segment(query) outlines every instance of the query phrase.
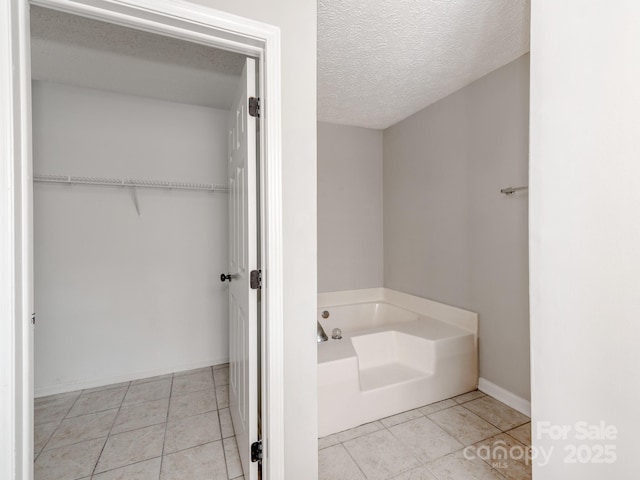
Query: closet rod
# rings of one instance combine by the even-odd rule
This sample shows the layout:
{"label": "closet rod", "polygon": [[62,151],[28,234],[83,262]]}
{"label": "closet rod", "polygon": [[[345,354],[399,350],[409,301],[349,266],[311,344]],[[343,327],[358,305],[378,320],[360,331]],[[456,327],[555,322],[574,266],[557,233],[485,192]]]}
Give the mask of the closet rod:
{"label": "closet rod", "polygon": [[131,179],[122,179],[56,175],[42,175],[34,174],[33,182],[57,183],[91,185],[130,187],[153,188],[208,191],[219,192],[228,192],[228,186],[221,184],[212,184],[181,182]]}

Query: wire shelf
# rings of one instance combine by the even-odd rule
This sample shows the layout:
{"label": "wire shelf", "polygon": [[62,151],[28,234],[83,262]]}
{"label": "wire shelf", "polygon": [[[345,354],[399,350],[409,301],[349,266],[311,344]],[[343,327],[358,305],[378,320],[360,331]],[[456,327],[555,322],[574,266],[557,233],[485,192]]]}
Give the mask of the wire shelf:
{"label": "wire shelf", "polygon": [[68,176],[62,175],[48,175],[34,174],[33,178],[34,182],[70,184],[92,185],[126,187],[152,188],[202,191],[221,192],[225,193],[229,191],[228,186],[223,184],[214,184],[183,182],[152,180],[128,179],[123,179],[96,177]]}

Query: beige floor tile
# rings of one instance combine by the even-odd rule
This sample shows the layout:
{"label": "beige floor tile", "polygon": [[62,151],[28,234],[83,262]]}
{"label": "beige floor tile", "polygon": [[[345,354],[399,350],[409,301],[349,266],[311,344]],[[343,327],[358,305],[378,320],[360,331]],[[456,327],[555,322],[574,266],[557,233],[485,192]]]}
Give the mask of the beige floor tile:
{"label": "beige floor tile", "polygon": [[458,405],[458,403],[452,399],[449,399],[430,404],[420,408],[420,412],[425,415],[429,415],[436,412]]}
{"label": "beige floor tile", "polygon": [[208,371],[187,375],[178,376],[173,379],[172,395],[180,395],[202,390],[214,388],[213,377],[211,370],[209,369]]}
{"label": "beige floor tile", "polygon": [[235,435],[230,412],[229,408],[226,408],[219,410],[219,418],[222,438],[226,438]]}
{"label": "beige floor tile", "polygon": [[424,416],[389,428],[390,432],[406,446],[406,448],[411,449],[423,462],[433,460],[463,448],[463,445],[447,433],[435,423]]}
{"label": "beige floor tile", "polygon": [[199,373],[207,372],[211,372],[212,371],[212,367],[206,366],[208,367],[203,367],[195,369],[187,370],[173,373],[173,377],[175,378],[186,375],[191,375]]}
{"label": "beige floor tile", "polygon": [[509,430],[526,423],[530,420],[528,417],[501,402],[489,396],[488,396],[468,402],[464,404],[464,408],[466,408],[503,431]]}
{"label": "beige floor tile", "polygon": [[217,408],[220,409],[225,408],[229,406],[229,385],[222,385],[216,388],[215,395],[216,393]]}
{"label": "beige floor tile", "polygon": [[318,480],[366,480],[365,476],[343,446],[338,444],[319,451],[318,456]]}
{"label": "beige floor tile", "polygon": [[325,448],[340,443],[383,429],[384,427],[379,421],[375,421],[357,427],[320,438],[318,441],[320,449]]}
{"label": "beige floor tile", "polygon": [[484,439],[500,433],[498,429],[460,405],[429,415],[429,418],[436,423],[448,433],[464,445],[470,445]]}
{"label": "beige floor tile", "polygon": [[59,422],[52,422],[36,425],[35,424],[34,431],[34,452],[37,453],[41,451],[53,433],[56,428],[59,424]]}
{"label": "beige floor tile", "polygon": [[118,387],[120,388],[109,389],[91,393],[82,393],[69,412],[68,417],[76,416],[103,411],[119,407],[127,391],[127,387]]}
{"label": "beige floor tile", "polygon": [[494,437],[484,440],[474,445],[473,453],[495,469],[504,476],[512,480],[530,480],[532,476],[531,462],[527,460],[529,454],[527,447],[507,434],[503,433]]}
{"label": "beige floor tile", "polygon": [[410,471],[406,472],[394,477],[390,480],[438,480],[432,472],[426,467],[422,466]]}
{"label": "beige floor tile", "polygon": [[531,430],[531,424],[530,422],[511,430],[505,432],[517,440],[521,443],[530,447],[532,435]]}
{"label": "beige floor tile", "polygon": [[109,384],[91,388],[82,390],[82,394],[86,394],[93,393],[101,391],[108,390],[121,387],[126,387],[130,385],[130,381],[124,381],[126,382],[122,382],[113,384]]}
{"label": "beige floor tile", "polygon": [[123,401],[123,405],[127,405],[155,400],[163,398],[169,397],[171,392],[171,378],[145,383],[130,386]]}
{"label": "beige floor tile", "polygon": [[182,450],[221,439],[221,435],[217,412],[213,411],[211,412],[170,421],[167,425],[164,448],[164,454],[172,453],[177,451]]}
{"label": "beige floor tile", "polygon": [[471,460],[466,459],[461,451],[446,456],[429,463],[428,467],[435,475],[440,480],[503,480],[505,478],[479,458]]}
{"label": "beige floor tile", "polygon": [[195,392],[183,395],[172,396],[170,400],[169,415],[169,419],[172,420],[216,410],[215,390],[210,389]]}
{"label": "beige floor tile", "polygon": [[62,421],[48,442],[45,448],[47,450],[77,443],[84,441],[105,437],[108,435],[113,424],[118,410],[113,408],[112,410],[68,418]]}
{"label": "beige floor tile", "polygon": [[110,436],[104,448],[96,469],[96,473],[102,472],[160,456],[162,452],[165,429],[165,424],[160,424],[126,432]]}
{"label": "beige floor tile", "polygon": [[229,370],[228,366],[223,368],[215,369],[213,370],[214,382],[216,387],[229,384]]}
{"label": "beige floor tile", "polygon": [[474,390],[476,391],[468,392],[468,393],[452,398],[459,404],[466,403],[466,402],[474,400],[486,396],[484,393],[479,391],[480,390]]}
{"label": "beige floor tile", "polygon": [[368,480],[385,480],[390,477],[412,469],[420,465],[418,459],[398,440],[387,430],[381,430],[376,432],[350,440],[344,443],[345,448],[365,475]]}
{"label": "beige floor tile", "polygon": [[131,386],[136,385],[147,383],[163,380],[169,379],[170,381],[173,377],[173,374],[169,373],[169,374],[160,375],[138,379],[131,382]]}
{"label": "beige floor tile", "polygon": [[101,438],[66,446],[42,452],[35,461],[34,470],[34,480],[73,480],[85,477],[90,476],[101,452],[107,438]]}
{"label": "beige floor tile", "polygon": [[153,459],[137,463],[105,472],[93,476],[91,480],[158,480],[160,474],[161,458],[159,457]]}
{"label": "beige floor tile", "polygon": [[244,476],[240,476],[233,479],[230,480],[244,480]]}
{"label": "beige floor tile", "polygon": [[339,442],[345,442],[352,439],[371,433],[381,430],[385,427],[378,421],[374,421],[345,431],[339,432],[336,435]]}
{"label": "beige floor tile", "polygon": [[380,422],[386,427],[390,427],[402,423],[418,418],[425,416],[417,409],[412,410],[408,411],[402,413],[381,419]]}
{"label": "beige floor tile", "polygon": [[77,395],[72,397],[52,398],[34,405],[34,421],[35,425],[60,421],[67,415],[77,399]]}
{"label": "beige floor tile", "polygon": [[128,431],[148,426],[167,422],[167,417],[169,405],[169,398],[162,399],[136,404],[124,406],[121,407],[112,430],[112,434]]}
{"label": "beige floor tile", "polygon": [[231,437],[223,440],[223,446],[225,454],[226,463],[228,475],[228,478],[235,478],[243,475],[243,471],[240,459],[237,445],[235,437]]}
{"label": "beige floor tile", "polygon": [[222,441],[218,441],[163,456],[162,467],[160,480],[193,480],[200,479],[215,480],[228,478],[226,468]]}
{"label": "beige floor tile", "polygon": [[340,443],[338,439],[336,434],[333,434],[328,436],[322,437],[318,439],[318,450],[322,450],[338,444]]}

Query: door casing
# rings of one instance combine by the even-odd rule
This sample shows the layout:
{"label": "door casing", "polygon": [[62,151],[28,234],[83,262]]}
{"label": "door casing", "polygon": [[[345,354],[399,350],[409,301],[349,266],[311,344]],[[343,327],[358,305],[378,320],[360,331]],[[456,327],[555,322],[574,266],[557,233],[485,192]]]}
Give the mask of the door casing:
{"label": "door casing", "polygon": [[258,61],[261,108],[259,216],[262,233],[260,237],[260,267],[263,277],[261,311],[261,364],[263,465],[262,474],[265,480],[284,478],[283,291],[281,104],[281,52],[279,28],[210,8],[176,0],[8,0],[0,3],[0,102],[4,106],[0,111],[0,153],[4,161],[0,167],[0,318],[0,478],[33,480],[33,314],[32,223],[31,89],[29,8],[32,4],[255,57]]}

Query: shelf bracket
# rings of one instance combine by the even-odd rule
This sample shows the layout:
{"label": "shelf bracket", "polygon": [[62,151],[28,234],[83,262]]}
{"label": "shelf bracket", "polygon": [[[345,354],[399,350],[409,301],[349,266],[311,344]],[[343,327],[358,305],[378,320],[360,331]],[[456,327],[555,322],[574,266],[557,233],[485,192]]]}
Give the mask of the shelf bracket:
{"label": "shelf bracket", "polygon": [[140,208],[139,206],[138,191],[136,186],[135,185],[132,189],[133,193],[133,198],[136,211],[138,216],[141,216]]}

